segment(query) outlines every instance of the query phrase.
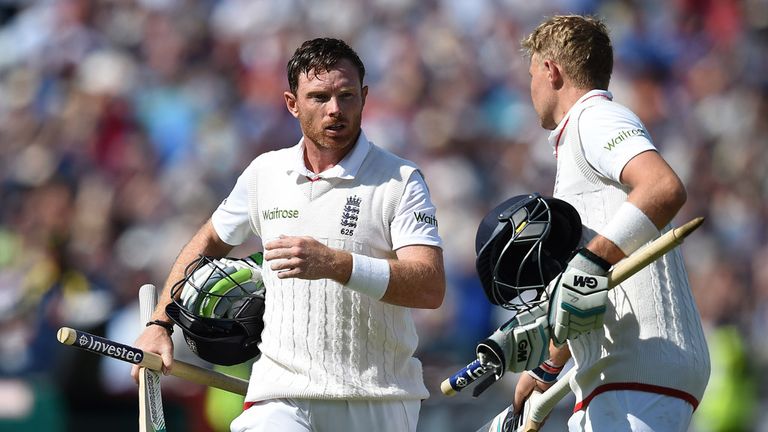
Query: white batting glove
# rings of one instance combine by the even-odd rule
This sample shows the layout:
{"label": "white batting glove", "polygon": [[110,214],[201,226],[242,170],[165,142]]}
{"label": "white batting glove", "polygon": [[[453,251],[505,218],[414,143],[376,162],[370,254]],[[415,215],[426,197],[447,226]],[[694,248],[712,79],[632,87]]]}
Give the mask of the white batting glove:
{"label": "white batting glove", "polygon": [[543,303],[526,311],[518,313],[514,318],[500,327],[483,343],[487,345],[491,342],[496,344],[503,354],[506,370],[513,372],[520,372],[535,368],[549,356],[549,343],[550,335],[548,313],[549,306],[547,302]]}
{"label": "white batting glove", "polygon": [[608,280],[607,275],[610,264],[587,249],[581,249],[571,260],[563,273],[550,284],[549,289],[553,300],[550,320],[552,328],[552,339],[556,346],[562,345],[569,339],[574,339],[583,334],[602,328],[606,309],[608,290]]}

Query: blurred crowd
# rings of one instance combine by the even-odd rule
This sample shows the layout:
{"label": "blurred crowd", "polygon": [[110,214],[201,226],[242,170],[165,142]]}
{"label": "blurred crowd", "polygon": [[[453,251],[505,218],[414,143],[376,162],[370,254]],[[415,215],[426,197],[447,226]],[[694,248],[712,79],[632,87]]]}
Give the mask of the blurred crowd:
{"label": "blurred crowd", "polygon": [[[610,27],[616,55],[610,91],[640,116],[658,147],[688,187],[689,199],[675,223],[706,215],[706,224],[683,244],[689,275],[709,338],[713,367],[708,393],[696,414],[695,431],[768,430],[768,261],[768,0],[359,0],[0,0],[0,430],[136,430],[136,393],[127,366],[60,345],[54,336],[59,327],[68,326],[131,343],[139,333],[137,291],[145,282],[161,286],[177,252],[229,191],[241,170],[259,153],[295,144],[301,135],[296,121],[285,109],[282,93],[287,89],[285,63],[300,42],[318,36],[341,37],[358,51],[367,68],[368,97],[362,126],[371,141],[421,165],[436,204],[448,272],[448,296],[440,310],[415,312],[420,332],[420,356],[432,395],[423,408],[419,431],[473,431],[511,400],[515,377],[509,376],[476,399],[463,394],[451,399],[441,395],[438,383],[474,358],[474,345],[508,317],[485,300],[474,270],[474,235],[484,212],[510,196],[534,191],[551,194],[556,160],[529,102],[527,62],[518,42],[544,18],[559,13],[599,14]],[[229,420],[207,414],[217,399],[200,387],[164,377],[166,417],[169,430],[218,431]],[[547,430],[561,430],[568,405],[555,412]],[[177,356],[197,361],[177,340]],[[259,246],[249,243],[234,250],[242,256]]]}

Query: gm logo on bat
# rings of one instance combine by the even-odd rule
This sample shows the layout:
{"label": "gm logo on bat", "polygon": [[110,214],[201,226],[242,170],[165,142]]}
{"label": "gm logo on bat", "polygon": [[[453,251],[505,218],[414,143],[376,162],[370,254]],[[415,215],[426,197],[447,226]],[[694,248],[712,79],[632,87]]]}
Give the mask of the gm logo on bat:
{"label": "gm logo on bat", "polygon": [[78,331],[77,346],[87,350],[109,356],[121,360],[137,364],[141,363],[143,359],[143,353],[141,350],[124,345],[111,342],[110,341],[79,332]]}

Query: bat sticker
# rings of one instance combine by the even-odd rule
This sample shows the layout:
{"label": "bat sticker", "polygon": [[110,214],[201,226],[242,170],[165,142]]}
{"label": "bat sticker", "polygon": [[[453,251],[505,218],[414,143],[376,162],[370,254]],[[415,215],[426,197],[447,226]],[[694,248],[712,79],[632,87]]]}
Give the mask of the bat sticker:
{"label": "bat sticker", "polygon": [[144,354],[142,350],[115,342],[101,337],[77,330],[75,330],[76,336],[73,345],[85,350],[135,364],[139,364],[143,361]]}

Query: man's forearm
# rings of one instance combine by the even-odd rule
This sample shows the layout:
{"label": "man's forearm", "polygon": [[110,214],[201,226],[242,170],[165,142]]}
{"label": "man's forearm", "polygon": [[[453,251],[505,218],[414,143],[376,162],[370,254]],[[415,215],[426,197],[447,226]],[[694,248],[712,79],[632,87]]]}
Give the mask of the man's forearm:
{"label": "man's forearm", "polygon": [[623,259],[625,255],[620,248],[616,246],[613,242],[598,234],[589,242],[586,248],[609,263],[614,264]]}
{"label": "man's forearm", "polygon": [[165,311],[166,306],[172,301],[171,296],[171,291],[174,284],[183,278],[186,267],[200,255],[205,255],[219,257],[224,257],[231,251],[232,247],[223,242],[218,236],[209,220],[204,224],[186,245],[182,248],[173,265],[165,282],[163,290],[158,299],[157,306],[152,316],[152,320],[157,320],[168,321]]}
{"label": "man's forearm", "polygon": [[566,344],[561,345],[563,346],[557,347],[554,343],[550,343],[550,356],[549,360],[556,366],[562,366],[566,364],[571,357],[569,346]]}
{"label": "man's forearm", "polygon": [[389,286],[382,300],[388,303],[408,307],[430,309],[438,308],[442,303],[445,291],[445,278],[442,257],[441,253],[438,259],[413,261],[398,259],[389,261],[391,270]]}

